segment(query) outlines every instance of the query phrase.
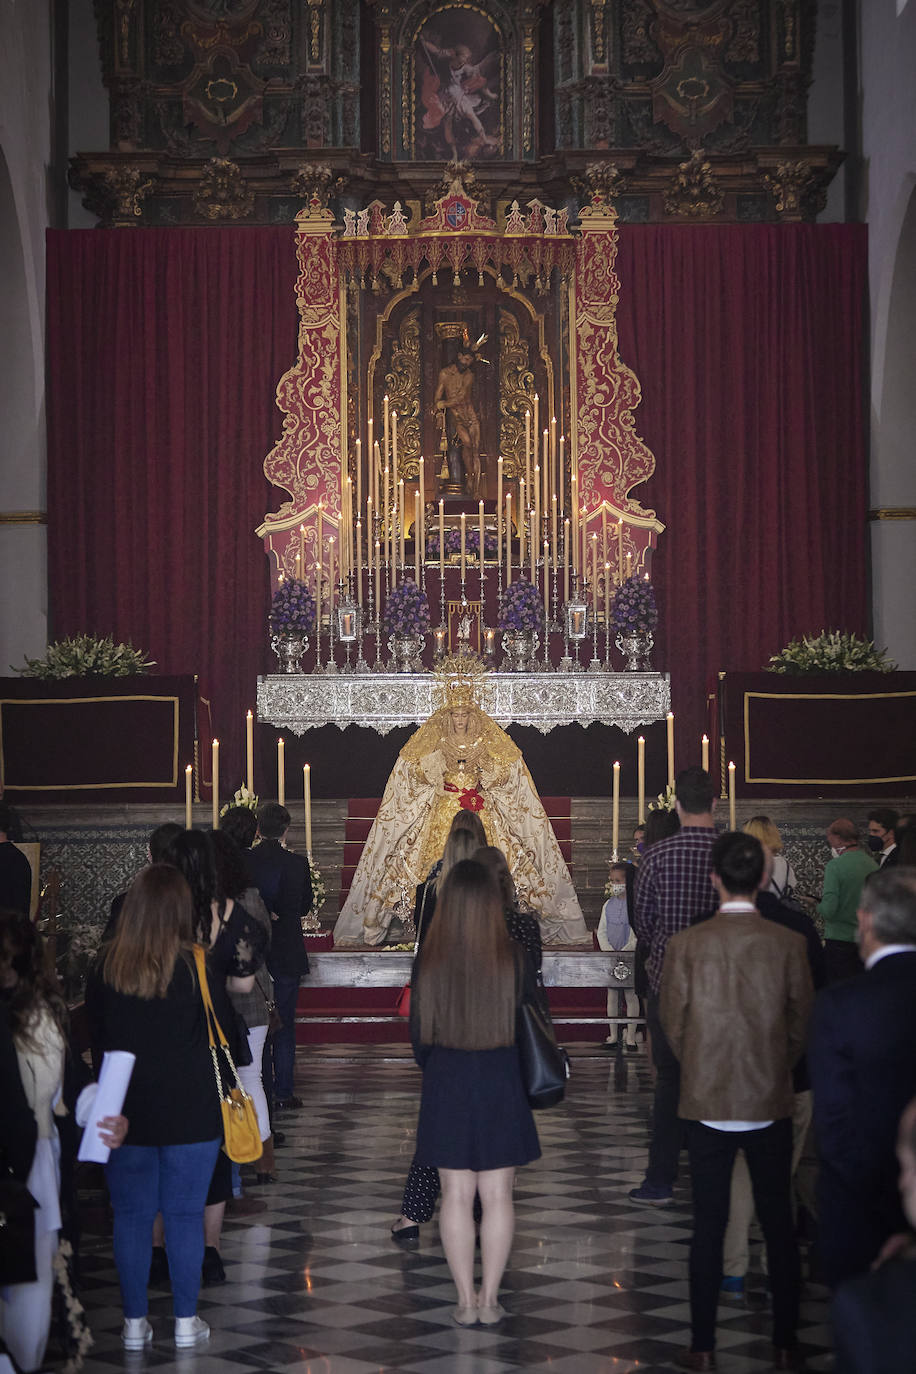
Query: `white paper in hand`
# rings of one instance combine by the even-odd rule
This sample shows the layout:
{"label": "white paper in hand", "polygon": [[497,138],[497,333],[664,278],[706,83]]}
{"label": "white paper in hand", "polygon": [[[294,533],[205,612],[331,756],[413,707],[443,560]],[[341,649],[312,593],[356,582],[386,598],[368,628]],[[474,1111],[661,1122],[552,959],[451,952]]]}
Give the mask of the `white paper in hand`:
{"label": "white paper in hand", "polygon": [[135,1062],[135,1055],[125,1051],[109,1051],[104,1054],[98,1084],[98,1088],[92,1108],[90,1119],[84,1131],[78,1154],[78,1160],[106,1163],[111,1149],[102,1141],[97,1122],[105,1117],[120,1115]]}

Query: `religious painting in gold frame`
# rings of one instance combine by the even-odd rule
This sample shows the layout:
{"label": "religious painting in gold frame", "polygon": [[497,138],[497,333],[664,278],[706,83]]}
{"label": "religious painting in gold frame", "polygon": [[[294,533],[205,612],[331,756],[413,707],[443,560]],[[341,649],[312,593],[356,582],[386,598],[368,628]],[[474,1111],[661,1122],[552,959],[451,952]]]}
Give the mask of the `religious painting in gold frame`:
{"label": "religious painting in gold frame", "polygon": [[507,118],[510,97],[505,36],[500,30],[494,17],[478,4],[444,4],[426,17],[409,39],[402,81],[402,125],[404,141],[410,159],[434,161],[502,159],[513,154],[506,141],[511,123]]}

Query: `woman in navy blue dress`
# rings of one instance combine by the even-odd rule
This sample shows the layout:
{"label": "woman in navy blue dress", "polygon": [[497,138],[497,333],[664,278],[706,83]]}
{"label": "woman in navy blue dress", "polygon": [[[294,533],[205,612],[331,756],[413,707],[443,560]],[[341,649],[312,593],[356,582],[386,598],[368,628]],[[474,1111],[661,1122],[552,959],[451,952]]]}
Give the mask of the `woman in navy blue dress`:
{"label": "woman in navy blue dress", "polygon": [[[439,1235],[459,1295],[453,1319],[460,1325],[494,1325],[504,1316],[497,1293],[511,1247],[514,1224],[512,1190],[515,1168],[540,1157],[540,1147],[522,1081],[516,1038],[517,1009],[524,994],[536,995],[536,978],[523,951],[508,934],[500,890],[492,874],[475,860],[462,860],[450,871],[438,895],[436,914],[414,968],[410,1030],[416,1059],[424,1073],[417,1137],[416,1162],[438,1168],[443,1189]],[[476,1193],[483,1204],[480,1231],[482,1278],[479,1294],[474,1287],[475,1229],[472,1210]]]}

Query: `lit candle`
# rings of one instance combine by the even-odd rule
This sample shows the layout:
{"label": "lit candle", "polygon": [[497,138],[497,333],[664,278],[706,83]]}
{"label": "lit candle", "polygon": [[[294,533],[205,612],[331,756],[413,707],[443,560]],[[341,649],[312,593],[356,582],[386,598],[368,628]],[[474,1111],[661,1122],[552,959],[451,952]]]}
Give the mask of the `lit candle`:
{"label": "lit candle", "polygon": [[618,569],[617,567],[618,582],[622,583],[624,575],[623,548],[623,524],[622,519],[619,519],[617,525],[617,534],[618,554],[617,559]]}
{"label": "lit candle", "polygon": [[728,765],[729,811],[729,827],[731,831],[736,831],[736,764],[731,760]]}
{"label": "lit candle", "polygon": [[701,754],[702,768],[708,772],[709,768],[709,737],[704,733],[701,738]]}
{"label": "lit candle", "polygon": [[419,496],[420,518],[420,533],[419,533],[422,556],[425,562],[425,524],[426,514],[425,491],[425,460],[421,454],[419,461]]}
{"label": "lit candle", "polygon": [[378,440],[376,440],[374,445],[375,463],[373,494],[373,500],[376,510],[380,509],[379,503],[381,484],[381,477],[382,467],[381,452]]}
{"label": "lit candle", "polygon": [[612,860],[616,862],[618,858],[619,846],[619,819],[620,797],[620,761],[615,761],[613,765],[613,792],[612,799],[613,803],[612,818]]}
{"label": "lit candle", "polygon": [[248,792],[253,795],[254,791],[253,780],[253,716],[252,711],[248,709],[246,717],[246,783]]}
{"label": "lit candle", "polygon": [[674,713],[668,712],[666,717],[667,735],[667,780],[669,785],[673,787],[675,779],[674,731]]}
{"label": "lit candle", "polygon": [[382,582],[381,569],[381,546],[380,542],[377,538],[374,545],[375,553],[375,615],[376,621],[380,621],[381,584]]}
{"label": "lit candle", "polygon": [[563,516],[565,512],[565,436],[561,435],[559,441],[559,481],[560,515]]}
{"label": "lit candle", "polygon": [[211,763],[211,769],[212,785],[211,789],[212,809],[212,827],[215,832],[219,827],[219,741],[214,738],[212,742]]}
{"label": "lit candle", "polygon": [[545,636],[550,619],[549,598],[549,542],[545,538],[543,546],[543,584],[544,604],[545,626]]}
{"label": "lit candle", "polygon": [[638,823],[642,826],[645,822],[645,739],[641,735],[637,740],[638,794]]}
{"label": "lit candle", "polygon": [[533,531],[529,542],[530,556],[530,579],[533,587],[535,585],[536,577],[537,541]]}
{"label": "lit candle", "polygon": [[391,533],[391,518],[389,485],[390,473],[389,463],[385,463],[383,478],[383,503],[382,534],[385,548],[384,559],[387,566],[390,562],[389,542]]}
{"label": "lit candle", "polygon": [[555,490],[551,494],[551,537],[554,555],[554,567],[556,570],[557,538],[557,496]]}
{"label": "lit candle", "polygon": [[300,524],[299,531],[299,560],[301,568],[305,569],[305,528],[304,524]]}
{"label": "lit candle", "polygon": [[311,790],[310,771],[310,763],[305,763],[303,767],[304,803],[304,812],[306,839],[306,847],[308,855],[311,856],[312,844]]}
{"label": "lit candle", "polygon": [[357,518],[356,525],[356,582],[357,602],[360,607],[363,603],[362,574],[362,522],[360,518]]}
{"label": "lit candle", "polygon": [[531,412],[526,409],[525,418],[525,480],[530,486],[530,464],[531,442]]}
{"label": "lit candle", "polygon": [[185,821],[186,829],[191,829],[193,824],[192,811],[192,776],[193,774],[192,765],[188,764],[185,770]]}
{"label": "lit candle", "polygon": [[605,560],[604,567],[604,603],[605,633],[609,634],[610,618],[610,563]]}
{"label": "lit candle", "polygon": [[440,577],[444,575],[445,553],[444,516],[444,501],[440,497],[438,513],[439,533],[439,551]]}
{"label": "lit candle", "polygon": [[278,801],[280,805],[285,805],[285,744],[283,738],[279,737],[277,743],[277,770],[278,776],[277,789]]}
{"label": "lit candle", "polygon": [[[392,411],[391,423],[392,431],[392,468],[393,490],[401,499],[403,496],[403,488],[399,486],[398,467],[398,447],[397,443],[398,425],[398,416],[396,411]],[[403,504],[401,503],[399,510],[403,514]]]}
{"label": "lit candle", "polygon": [[297,581],[301,580],[302,572],[302,564],[301,555],[298,551],[295,556],[295,577]]}
{"label": "lit candle", "polygon": [[495,633],[493,629],[486,629],[486,652],[489,656],[493,654],[494,650]]}
{"label": "lit candle", "polygon": [[357,438],[355,442],[356,488],[356,507],[358,515],[361,515],[362,509],[362,469],[361,446],[361,439]]}
{"label": "lit candle", "polygon": [[333,610],[333,593],[335,577],[335,541],[333,535],[329,540],[329,567],[327,589],[328,587],[328,613],[330,617]]}
{"label": "lit candle", "polygon": [[535,392],[534,399],[532,434],[532,447],[536,449],[537,440],[537,436],[539,432],[539,395]]}
{"label": "lit candle", "polygon": [[415,491],[414,516],[414,549],[415,579],[418,586],[420,585],[421,534],[420,527],[420,516],[421,504],[419,491]]}
{"label": "lit candle", "polygon": [[541,462],[543,490],[543,506],[545,517],[549,509],[549,482],[550,472],[548,431],[545,427],[542,434],[542,458]]}
{"label": "lit candle", "polygon": [[446,631],[442,628],[438,628],[434,630],[435,644],[435,652],[437,657],[441,657],[444,650],[444,644]]}
{"label": "lit candle", "polygon": [[601,511],[602,529],[602,555],[605,560],[609,557],[607,530],[608,506],[606,501],[602,503]]}
{"label": "lit candle", "polygon": [[628,579],[632,576],[632,553],[628,550],[626,554],[626,575]]}
{"label": "lit candle", "polygon": [[466,571],[466,515],[462,510],[460,518],[460,572],[462,584],[464,583]]}
{"label": "lit candle", "polygon": [[592,604],[593,616],[597,617],[598,591],[597,562],[597,551],[598,539],[597,534],[593,534],[591,548],[592,594]]}
{"label": "lit candle", "polygon": [[531,531],[531,541],[533,545],[537,543],[540,536],[541,485],[540,479],[541,467],[536,463],[534,467],[531,498],[533,500],[534,522]]}
{"label": "lit candle", "polygon": [[579,517],[578,484],[577,477],[574,472],[571,477],[571,539],[570,546],[571,566],[574,573],[578,571],[578,521]]}
{"label": "lit candle", "polygon": [[550,491],[556,491],[557,436],[557,424],[556,417],[552,416],[550,423]]}
{"label": "lit candle", "polygon": [[569,568],[570,548],[570,521],[569,517],[564,517],[564,526],[563,561],[564,585],[564,603],[569,601],[569,588],[570,572]]}
{"label": "lit candle", "polygon": [[479,540],[479,564],[481,575],[483,578],[484,564],[484,554],[485,546],[484,539],[485,535],[484,522],[484,501],[479,499],[478,514]]}
{"label": "lit candle", "polygon": [[501,455],[497,460],[498,488],[496,514],[497,563],[500,573],[502,562],[502,549],[501,528],[503,505],[503,459]]}
{"label": "lit candle", "polygon": [[[373,503],[377,504],[377,467],[376,446],[373,435],[373,419],[370,415],[367,424],[367,447],[369,467],[369,486],[368,495],[372,497]],[[371,523],[368,528],[371,532]]]}
{"label": "lit candle", "polygon": [[387,466],[390,461],[389,432],[390,421],[389,408],[389,399],[387,393],[383,398],[383,438],[384,460]]}
{"label": "lit candle", "polygon": [[527,514],[526,494],[527,488],[524,480],[520,480],[518,526],[519,535],[520,555],[519,567],[521,572],[525,562],[525,541]]}
{"label": "lit candle", "polygon": [[506,586],[510,585],[512,580],[511,542],[512,538],[512,527],[511,508],[512,498],[511,493],[507,493],[505,497],[506,531],[505,530],[506,546]]}
{"label": "lit candle", "polygon": [[404,508],[404,482],[401,478],[397,485],[398,497],[399,550],[399,565],[403,574],[405,564],[405,529],[406,521],[404,517],[405,513]]}

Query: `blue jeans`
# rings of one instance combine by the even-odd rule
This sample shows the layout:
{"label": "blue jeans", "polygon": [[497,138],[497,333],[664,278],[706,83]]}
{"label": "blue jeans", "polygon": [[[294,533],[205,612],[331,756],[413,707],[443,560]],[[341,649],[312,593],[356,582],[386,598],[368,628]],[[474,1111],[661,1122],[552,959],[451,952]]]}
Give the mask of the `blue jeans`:
{"label": "blue jeans", "polygon": [[139,1146],[127,1144],[112,1152],[105,1170],[114,1214],[113,1249],[119,1277],[125,1318],[138,1318],[147,1314],[147,1288],[151,1258],[153,1221],[160,1210],[163,1216],[175,1317],[188,1317],[196,1314],[204,1250],[203,1219],[205,1203],[221,1141],[217,1140],[168,1146]]}
{"label": "blue jeans", "polygon": [[293,1095],[294,1087],[293,1083],[295,1052],[295,1014],[300,982],[299,977],[287,977],[274,975],[274,996],[277,1012],[283,1023],[272,1039],[272,1046],[274,1073],[273,1080],[273,1093],[276,1100],[288,1099]]}

